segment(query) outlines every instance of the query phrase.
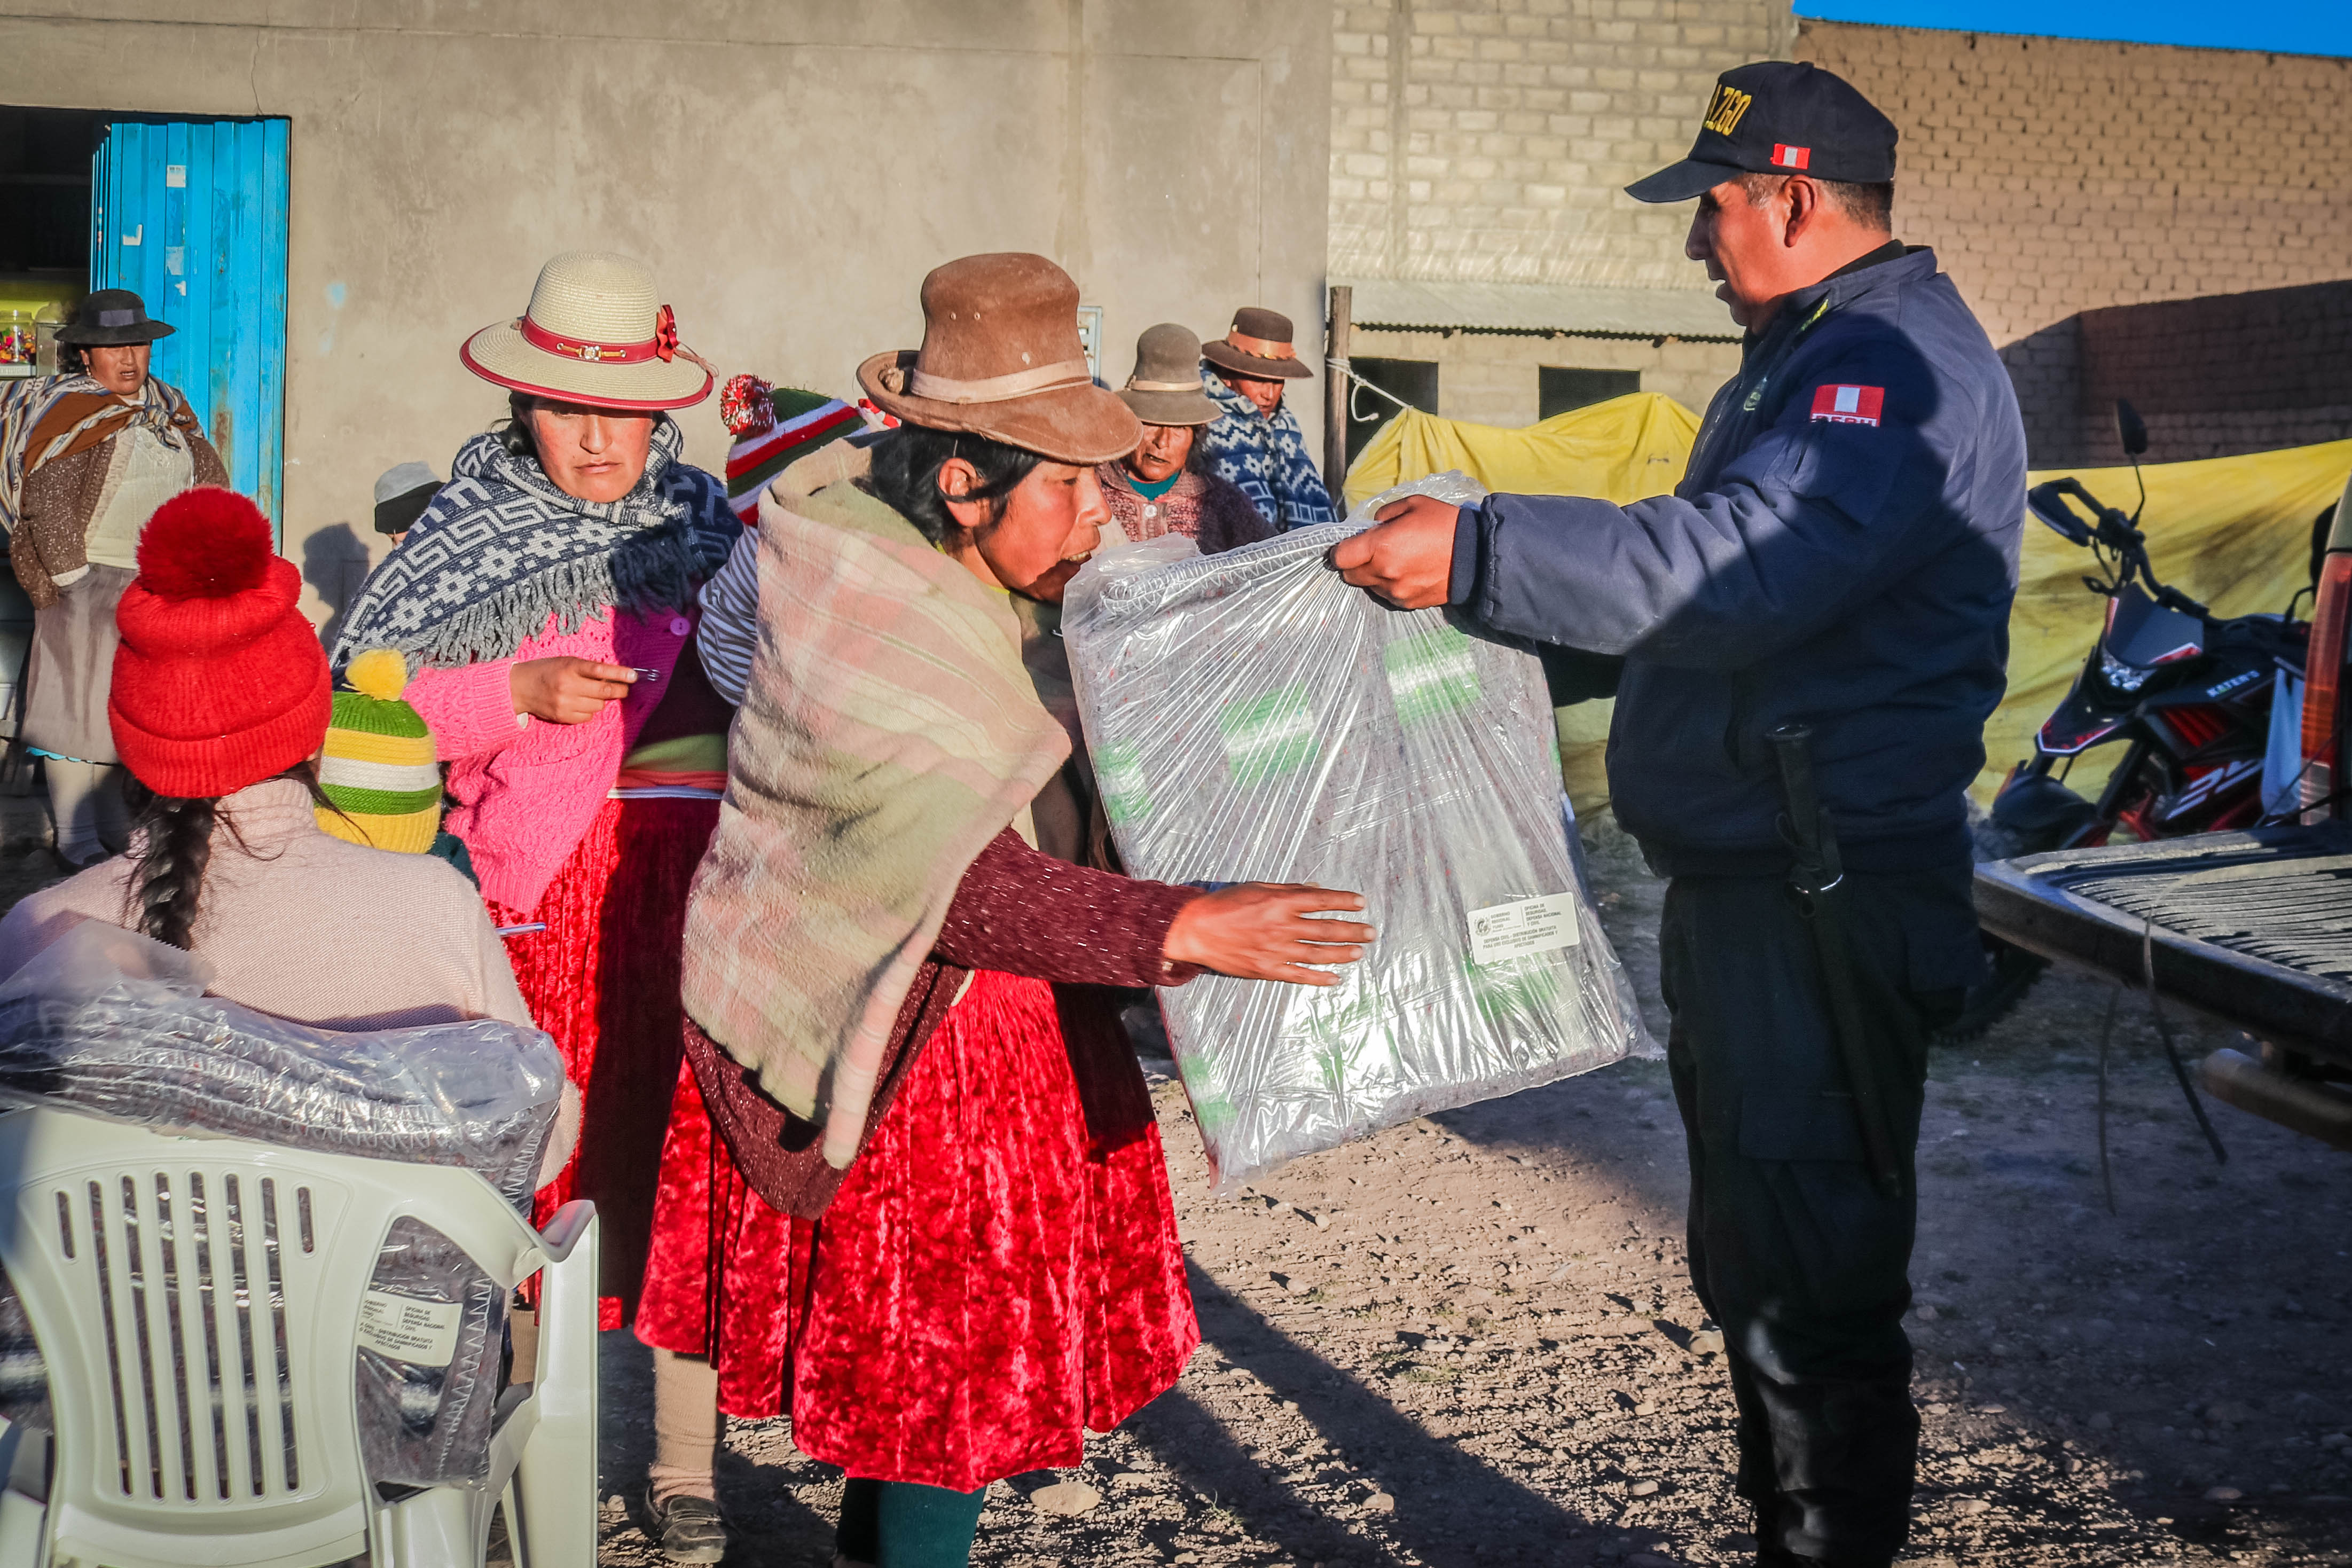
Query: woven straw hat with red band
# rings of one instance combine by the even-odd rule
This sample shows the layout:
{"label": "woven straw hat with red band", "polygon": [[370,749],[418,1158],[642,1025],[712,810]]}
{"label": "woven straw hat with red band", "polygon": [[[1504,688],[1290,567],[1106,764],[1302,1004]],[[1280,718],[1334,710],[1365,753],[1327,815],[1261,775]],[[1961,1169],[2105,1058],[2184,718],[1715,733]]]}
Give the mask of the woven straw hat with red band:
{"label": "woven straw hat with red band", "polygon": [[118,753],[135,777],[161,795],[187,798],[220,797],[279,773],[318,752],[332,711],[330,671],[316,632],[297,608],[301,581],[296,565],[272,552],[269,524],[251,500],[226,489],[199,486],[159,506],[140,536],[138,577],[125,590],[116,612],[121,640],[113,663],[108,713]]}
{"label": "woven straw hat with red band", "polygon": [[482,329],[460,346],[461,362],[475,374],[509,389],[585,405],[630,411],[665,411],[699,402],[709,394],[714,381],[708,366],[680,342],[674,312],[659,300],[651,270],[639,261],[614,254],[585,251],[559,254],[541,268],[525,315]]}

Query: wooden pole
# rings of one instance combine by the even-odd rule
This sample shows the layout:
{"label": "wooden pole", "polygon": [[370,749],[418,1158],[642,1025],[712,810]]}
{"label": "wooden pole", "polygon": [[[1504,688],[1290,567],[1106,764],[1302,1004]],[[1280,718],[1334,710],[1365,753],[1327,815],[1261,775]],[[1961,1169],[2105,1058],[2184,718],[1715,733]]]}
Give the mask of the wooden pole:
{"label": "wooden pole", "polygon": [[1329,288],[1329,316],[1326,374],[1326,485],[1343,513],[1347,507],[1341,491],[1348,463],[1349,354],[1351,328],[1351,287],[1335,284]]}

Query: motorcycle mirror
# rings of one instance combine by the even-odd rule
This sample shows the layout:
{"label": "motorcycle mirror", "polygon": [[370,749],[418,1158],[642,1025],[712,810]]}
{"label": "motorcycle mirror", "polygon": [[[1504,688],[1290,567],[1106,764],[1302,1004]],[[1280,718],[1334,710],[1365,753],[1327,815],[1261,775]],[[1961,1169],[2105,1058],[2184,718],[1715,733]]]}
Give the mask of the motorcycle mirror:
{"label": "motorcycle mirror", "polygon": [[2122,449],[2128,457],[2137,458],[2145,455],[2148,447],[2148,437],[2145,421],[2128,400],[2118,398],[2116,403],[2115,415],[2116,426]]}

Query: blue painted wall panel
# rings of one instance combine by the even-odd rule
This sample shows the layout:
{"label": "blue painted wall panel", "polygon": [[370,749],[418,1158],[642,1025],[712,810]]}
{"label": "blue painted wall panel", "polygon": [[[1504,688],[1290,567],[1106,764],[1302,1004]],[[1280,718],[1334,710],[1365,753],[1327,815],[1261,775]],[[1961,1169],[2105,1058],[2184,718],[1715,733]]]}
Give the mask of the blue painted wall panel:
{"label": "blue painted wall panel", "polygon": [[93,162],[92,288],[121,287],[138,290],[152,314],[176,329],[153,347],[151,372],[184,392],[218,446],[235,488],[255,498],[276,528],[280,524],[287,289],[288,123],[285,120],[124,121],[110,125]]}

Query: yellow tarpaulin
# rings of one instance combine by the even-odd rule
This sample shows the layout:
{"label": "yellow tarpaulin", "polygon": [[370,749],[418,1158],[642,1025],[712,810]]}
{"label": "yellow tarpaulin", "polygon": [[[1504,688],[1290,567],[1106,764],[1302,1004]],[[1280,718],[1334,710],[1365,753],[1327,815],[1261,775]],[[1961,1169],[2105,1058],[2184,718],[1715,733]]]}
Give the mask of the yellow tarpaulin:
{"label": "yellow tarpaulin", "polygon": [[[2225,616],[2283,609],[2308,579],[2308,542],[2313,519],[2343,493],[2352,467],[2352,440],[2237,457],[2143,467],[2147,499],[2141,522],[2158,576]],[[1518,430],[1447,421],[1415,411],[1402,412],[1377,435],[1349,470],[1345,486],[1350,505],[1405,480],[1459,468],[1493,490],[1599,496],[1621,503],[1669,491],[1681,477],[1698,421],[1689,411],[1660,395],[1625,396]],[[2081,585],[2093,557],[2029,516],[2023,537],[2020,591],[2011,620],[2008,695],[1986,727],[1987,764],[1975,793],[1986,802],[2012,764],[2031,754],[2033,734],[2076,675],[2102,624],[2105,604]],[[1608,803],[1602,752],[1612,703],[1598,700],[1559,710],[1564,776],[1579,812]],[[2131,510],[2139,491],[2126,468],[2035,472],[2032,482],[2072,475],[2105,503]],[[2071,773],[2069,784],[2094,794],[2114,758],[2094,752]]]}
{"label": "yellow tarpaulin", "polygon": [[1633,394],[1559,416],[1520,429],[1444,420],[1413,409],[1402,410],[1380,430],[1350,466],[1343,487],[1350,507],[1388,488],[1434,473],[1460,469],[1494,492],[1592,495],[1621,504],[1669,492],[1683,474],[1698,425],[1694,414],[1660,394]]}

